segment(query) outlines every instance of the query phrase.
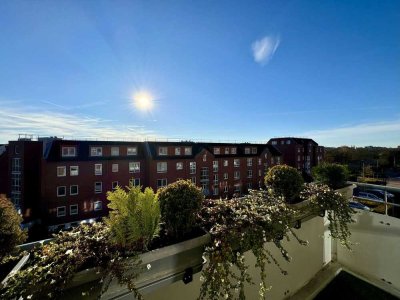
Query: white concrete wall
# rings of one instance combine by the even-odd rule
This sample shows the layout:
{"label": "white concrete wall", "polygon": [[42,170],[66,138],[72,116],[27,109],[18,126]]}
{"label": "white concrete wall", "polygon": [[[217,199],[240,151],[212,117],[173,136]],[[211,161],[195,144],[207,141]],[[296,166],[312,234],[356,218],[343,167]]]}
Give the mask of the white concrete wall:
{"label": "white concrete wall", "polygon": [[338,262],[350,270],[370,280],[374,283],[379,282],[389,289],[394,289],[400,292],[400,219],[394,218],[380,214],[363,211],[358,211],[355,217],[357,222],[350,226],[352,234],[351,241],[357,244],[352,247],[354,251],[350,252],[342,247],[338,246],[337,251]]}
{"label": "white concrete wall", "polygon": [[[283,245],[293,259],[290,263],[286,262],[280,255],[280,253],[273,244],[268,243],[267,246],[278,260],[283,268],[289,272],[287,276],[282,275],[278,268],[272,264],[267,266],[267,284],[271,286],[271,290],[267,294],[267,299],[282,299],[294,293],[314,277],[314,276],[326,263],[330,261],[331,246],[330,239],[324,239],[324,235],[326,236],[324,224],[324,218],[318,217],[314,218],[302,224],[301,230],[295,230],[298,236],[303,239],[309,241],[309,246],[301,246],[293,237],[290,242],[284,241]],[[184,300],[197,299],[201,284],[200,279],[200,274],[196,274],[192,283],[185,285],[180,281],[149,294],[145,295],[145,300],[172,299],[176,300],[180,299]],[[255,263],[255,257],[247,252],[246,257],[247,264],[251,266],[250,272],[256,285],[246,287],[246,293],[247,299],[259,299],[258,290],[260,281],[259,276],[259,270],[254,267]]]}

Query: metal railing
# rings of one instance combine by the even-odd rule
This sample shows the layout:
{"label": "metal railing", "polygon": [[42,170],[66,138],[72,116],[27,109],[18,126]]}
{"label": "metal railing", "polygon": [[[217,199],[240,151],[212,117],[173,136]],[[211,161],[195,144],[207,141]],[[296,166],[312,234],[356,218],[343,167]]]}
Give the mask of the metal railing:
{"label": "metal railing", "polygon": [[400,195],[400,188],[391,186],[386,186],[371,184],[356,182],[347,182],[353,184],[354,184],[358,187],[361,187],[371,189],[376,189],[384,191],[384,198],[383,200],[379,200],[358,196],[352,196],[358,199],[362,199],[362,200],[376,203],[385,205],[385,215],[388,215],[388,206],[395,207],[400,207],[400,204],[399,204],[392,202],[388,202],[388,192],[392,192],[399,193]]}

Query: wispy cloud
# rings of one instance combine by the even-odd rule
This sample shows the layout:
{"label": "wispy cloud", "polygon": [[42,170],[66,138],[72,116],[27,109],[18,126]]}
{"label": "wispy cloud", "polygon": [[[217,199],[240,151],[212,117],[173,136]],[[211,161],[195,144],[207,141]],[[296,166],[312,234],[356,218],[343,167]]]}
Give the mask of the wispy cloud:
{"label": "wispy cloud", "polygon": [[353,125],[349,125],[337,128],[333,128],[324,130],[318,130],[301,133],[299,136],[306,136],[315,139],[320,144],[326,146],[339,146],[343,145],[366,146],[379,146],[396,147],[400,145],[400,120],[394,120],[396,121],[391,121],[371,123],[366,123]]}
{"label": "wispy cloud", "polygon": [[264,65],[268,63],[273,56],[279,46],[280,42],[280,40],[279,36],[266,36],[252,43],[251,47],[253,55],[255,62],[260,63],[258,64]]}
{"label": "wispy cloud", "polygon": [[87,116],[49,111],[39,111],[32,109],[23,109],[19,107],[17,108],[0,108],[0,143],[6,143],[10,140],[15,140],[20,133],[24,133],[42,136],[56,136],[68,138],[86,138],[109,139],[117,140],[120,139],[138,140],[158,138],[159,137],[154,131],[146,129],[144,126],[135,124],[119,125],[112,125],[109,120]]}

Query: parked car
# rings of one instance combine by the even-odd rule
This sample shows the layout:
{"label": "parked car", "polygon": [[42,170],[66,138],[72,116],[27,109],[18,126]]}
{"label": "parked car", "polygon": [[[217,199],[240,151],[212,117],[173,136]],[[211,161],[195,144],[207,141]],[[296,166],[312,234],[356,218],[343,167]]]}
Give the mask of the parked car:
{"label": "parked car", "polygon": [[[373,194],[383,199],[384,199],[385,192],[384,190],[376,189],[368,189],[366,190],[365,191],[365,192]],[[394,198],[394,194],[387,192],[387,198],[388,200]]]}
{"label": "parked car", "polygon": [[358,202],[352,201],[350,201],[349,204],[350,207],[353,208],[363,210],[370,211],[371,209],[369,207]]}
{"label": "parked car", "polygon": [[362,198],[367,200],[376,201],[384,202],[384,200],[383,199],[379,197],[374,194],[366,192],[359,192],[357,196],[356,197]]}

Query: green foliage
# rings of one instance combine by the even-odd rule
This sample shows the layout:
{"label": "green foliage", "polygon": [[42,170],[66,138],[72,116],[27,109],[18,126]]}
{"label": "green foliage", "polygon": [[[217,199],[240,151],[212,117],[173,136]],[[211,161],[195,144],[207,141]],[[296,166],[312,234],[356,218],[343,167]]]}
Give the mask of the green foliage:
{"label": "green foliage", "polygon": [[200,299],[232,299],[236,298],[245,299],[244,288],[245,283],[254,284],[252,279],[248,273],[248,267],[245,262],[244,255],[245,251],[250,251],[256,256],[256,267],[260,268],[260,274],[261,280],[259,293],[262,300],[267,290],[266,277],[266,263],[275,263],[284,275],[288,274],[282,268],[266,246],[265,242],[273,242],[275,246],[279,248],[282,255],[286,260],[290,260],[288,253],[282,246],[280,240],[284,237],[289,238],[288,233],[292,232],[297,240],[302,244],[307,243],[300,240],[290,229],[293,221],[294,211],[287,206],[281,198],[275,199],[267,191],[253,191],[245,197],[228,200],[206,200],[201,214],[204,227],[211,233],[212,243],[206,248],[209,264],[202,271],[201,279],[203,283],[201,288]]}
{"label": "green foliage", "polygon": [[168,233],[175,238],[180,237],[193,230],[196,225],[198,215],[202,206],[202,202],[204,198],[200,188],[196,187],[193,183],[188,180],[180,180],[160,189],[157,193],[160,204],[162,221],[165,223],[165,227]]}
{"label": "green foliage", "polygon": [[348,179],[349,173],[348,167],[343,165],[337,164],[328,163],[324,163],[316,166],[312,169],[312,174],[315,181],[319,183],[328,185],[331,189],[336,189],[344,187]]}
{"label": "green foliage", "polygon": [[278,165],[269,169],[265,177],[265,184],[275,195],[283,197],[287,202],[291,202],[298,197],[300,193],[303,188],[304,183],[303,179],[301,175],[295,168],[285,165]]}
{"label": "green foliage", "polygon": [[354,222],[351,215],[355,212],[350,207],[347,199],[341,194],[331,189],[326,185],[312,183],[307,185],[301,194],[301,198],[305,200],[309,199],[311,208],[312,210],[317,211],[326,210],[329,222],[329,226],[330,233],[333,238],[338,239],[341,244],[350,249],[349,237],[352,236],[347,224]]}
{"label": "green foliage", "polygon": [[105,223],[110,227],[110,237],[111,241],[120,246],[127,249],[146,250],[148,245],[153,238],[158,235],[160,219],[160,208],[158,199],[151,188],[146,188],[143,193],[140,187],[129,186],[126,191],[118,186],[116,190],[107,192],[107,199],[111,202],[107,205],[110,209],[109,217],[105,218]]}
{"label": "green foliage", "polygon": [[104,224],[98,223],[91,225],[82,225],[69,232],[62,232],[55,236],[55,239],[49,244],[43,245],[43,244],[31,251],[30,258],[24,268],[11,277],[5,286],[0,287],[0,293],[3,299],[19,299],[20,295],[23,299],[33,299],[56,298],[61,295],[71,280],[75,273],[87,267],[98,267],[101,279],[88,293],[93,293],[96,286],[100,285],[104,282],[103,288],[99,293],[104,293],[107,288],[109,283],[113,278],[117,278],[120,284],[125,284],[137,297],[142,298],[134,286],[134,279],[138,276],[139,268],[138,270],[139,261],[138,254],[133,252],[128,252],[109,242],[110,234],[110,230]]}
{"label": "green foliage", "polygon": [[0,254],[0,264],[5,257],[9,255],[14,254],[16,246],[23,243],[26,239],[27,235],[25,231],[21,229],[20,225],[23,220],[22,218],[15,209],[11,201],[4,196],[5,195],[0,195]]}

